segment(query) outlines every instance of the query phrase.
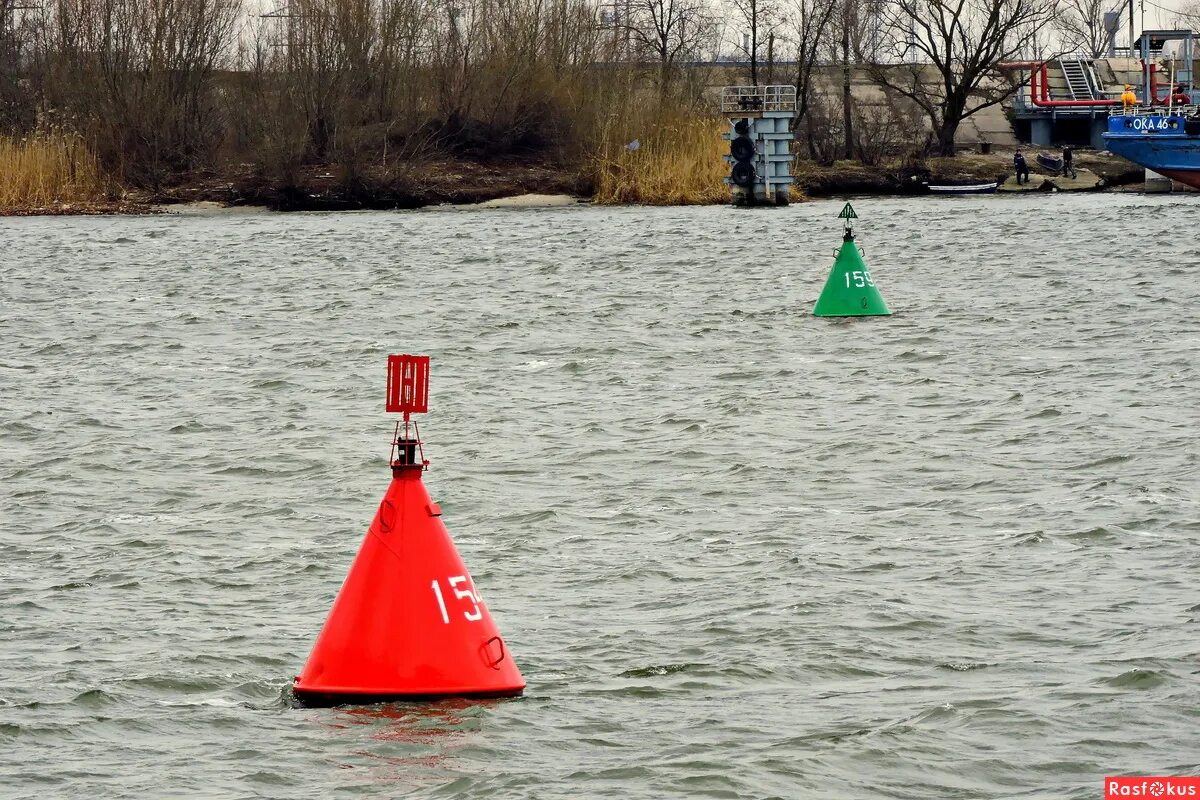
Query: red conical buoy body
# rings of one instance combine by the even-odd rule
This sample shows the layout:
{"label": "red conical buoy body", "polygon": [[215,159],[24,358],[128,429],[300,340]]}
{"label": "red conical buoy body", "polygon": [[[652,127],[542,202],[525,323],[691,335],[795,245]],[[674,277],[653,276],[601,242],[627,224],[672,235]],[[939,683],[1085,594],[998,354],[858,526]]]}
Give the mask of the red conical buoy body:
{"label": "red conical buoy body", "polygon": [[420,440],[406,436],[397,440],[398,458],[392,460],[392,480],[304,669],[292,686],[296,697],[309,706],[454,697],[501,697],[521,695],[525,684],[441,519],[441,510],[431,499],[421,479],[426,463],[416,458]]}

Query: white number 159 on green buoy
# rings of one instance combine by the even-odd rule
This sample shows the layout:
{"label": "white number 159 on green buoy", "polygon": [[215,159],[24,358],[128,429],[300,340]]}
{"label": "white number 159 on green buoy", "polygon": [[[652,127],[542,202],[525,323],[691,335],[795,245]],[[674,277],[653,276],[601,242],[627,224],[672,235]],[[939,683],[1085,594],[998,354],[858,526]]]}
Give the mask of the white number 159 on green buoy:
{"label": "white number 159 on green buoy", "polygon": [[875,286],[871,277],[869,271],[845,271],[846,288],[850,288],[852,285],[851,281],[853,277],[853,286],[858,288],[862,288],[866,286]]}

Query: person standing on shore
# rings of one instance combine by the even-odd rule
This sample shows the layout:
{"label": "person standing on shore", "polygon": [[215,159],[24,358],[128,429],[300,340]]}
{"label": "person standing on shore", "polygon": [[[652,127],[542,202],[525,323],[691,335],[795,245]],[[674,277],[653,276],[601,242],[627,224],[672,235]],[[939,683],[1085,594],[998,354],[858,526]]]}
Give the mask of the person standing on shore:
{"label": "person standing on shore", "polygon": [[1024,156],[1020,150],[1017,150],[1014,155],[1014,164],[1018,186],[1024,183],[1028,183],[1029,179],[1029,169]]}
{"label": "person standing on shore", "polygon": [[1062,151],[1063,171],[1063,175],[1073,178],[1077,178],[1077,174],[1073,166],[1073,151],[1070,145],[1065,145]]}

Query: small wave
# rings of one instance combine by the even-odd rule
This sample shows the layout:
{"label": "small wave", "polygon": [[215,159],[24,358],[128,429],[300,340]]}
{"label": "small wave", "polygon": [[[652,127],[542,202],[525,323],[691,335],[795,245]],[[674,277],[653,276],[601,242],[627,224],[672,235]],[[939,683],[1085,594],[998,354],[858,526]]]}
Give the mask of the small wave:
{"label": "small wave", "polygon": [[211,474],[245,477],[251,477],[274,476],[277,472],[270,469],[245,466],[232,466],[214,470]]}
{"label": "small wave", "polygon": [[1044,531],[1040,530],[1019,533],[1008,538],[1007,543],[1011,546],[1017,547],[1035,545],[1043,543],[1047,540]]}
{"label": "small wave", "polygon": [[1167,682],[1166,676],[1154,670],[1136,668],[1124,672],[1119,675],[1101,680],[1103,684],[1116,688],[1143,690],[1159,687]]}
{"label": "small wave", "polygon": [[168,707],[202,707],[225,708],[235,708],[240,707],[245,704],[238,701],[223,697],[213,697],[209,698],[184,699],[170,700],[159,700],[155,701],[156,705]]}
{"label": "small wave", "polygon": [[78,694],[71,702],[89,708],[102,708],[113,704],[117,701],[113,696],[100,689],[91,689]]}
{"label": "small wave", "polygon": [[1122,464],[1131,460],[1132,456],[1128,455],[1114,455],[1087,462],[1071,465],[1065,468],[1072,470],[1081,470],[1094,469],[1099,467]]}
{"label": "small wave", "polygon": [[1106,527],[1095,527],[1086,530],[1069,533],[1064,536],[1065,539],[1082,541],[1101,540],[1115,538],[1115,534]]}
{"label": "small wave", "polygon": [[692,670],[702,665],[691,663],[680,663],[676,664],[655,665],[628,670],[619,674],[619,677],[630,677],[634,678],[653,677],[657,677],[685,672],[689,670]]}
{"label": "small wave", "polygon": [[934,363],[943,361],[947,358],[944,354],[932,353],[923,353],[912,350],[902,351],[897,357],[896,355],[897,360],[909,363]]}
{"label": "small wave", "polygon": [[161,524],[175,524],[183,522],[185,518],[176,514],[146,514],[124,513],[103,518],[102,523],[112,525],[138,525]]}
{"label": "small wave", "polygon": [[251,383],[249,388],[256,389],[272,389],[270,390],[284,389],[295,390],[299,388],[296,384],[288,380],[282,379],[268,379]]}
{"label": "small wave", "polygon": [[540,370],[549,365],[549,362],[544,360],[531,360],[518,365],[514,369],[521,371],[526,371],[530,372]]}

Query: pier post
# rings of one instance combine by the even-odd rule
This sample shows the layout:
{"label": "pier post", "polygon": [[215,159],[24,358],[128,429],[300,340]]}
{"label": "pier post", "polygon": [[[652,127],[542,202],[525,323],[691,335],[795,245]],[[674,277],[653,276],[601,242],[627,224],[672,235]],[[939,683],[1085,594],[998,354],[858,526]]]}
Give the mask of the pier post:
{"label": "pier post", "polygon": [[793,157],[790,147],[794,136],[790,129],[796,110],[796,87],[788,85],[772,86],[732,86],[723,88],[721,94],[721,111],[731,122],[731,130],[722,137],[730,142],[730,154],[724,158],[731,166],[730,176],[724,180],[731,188],[732,203],[736,206],[787,205],[793,180],[789,170]]}
{"label": "pier post", "polygon": [[1030,120],[1030,141],[1032,145],[1048,147],[1053,145],[1053,120],[1050,118],[1035,118]]}

